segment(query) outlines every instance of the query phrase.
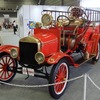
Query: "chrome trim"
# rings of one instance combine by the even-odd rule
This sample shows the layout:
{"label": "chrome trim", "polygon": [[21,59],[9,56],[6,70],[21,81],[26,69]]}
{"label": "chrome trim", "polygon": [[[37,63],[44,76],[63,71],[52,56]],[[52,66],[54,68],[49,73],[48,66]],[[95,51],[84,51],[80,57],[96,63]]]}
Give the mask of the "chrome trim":
{"label": "chrome trim", "polygon": [[41,44],[39,40],[32,36],[27,36],[29,37],[25,37],[19,40],[21,41],[18,42],[24,42],[33,43],[37,43],[38,45],[38,52],[40,50],[40,46]]}
{"label": "chrome trim", "polygon": [[57,38],[49,41],[48,41],[41,43],[44,44],[57,41]]}

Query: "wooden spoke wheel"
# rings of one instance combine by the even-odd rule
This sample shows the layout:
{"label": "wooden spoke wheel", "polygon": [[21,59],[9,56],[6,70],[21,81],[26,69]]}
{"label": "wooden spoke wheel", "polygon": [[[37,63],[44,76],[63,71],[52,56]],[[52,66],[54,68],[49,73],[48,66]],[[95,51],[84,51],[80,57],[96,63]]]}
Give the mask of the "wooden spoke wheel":
{"label": "wooden spoke wheel", "polygon": [[65,59],[61,59],[58,63],[54,65],[51,71],[49,82],[49,84],[54,83],[56,83],[66,81],[66,82],[59,84],[54,84],[56,85],[49,86],[49,90],[50,94],[53,98],[57,99],[61,97],[65,91],[67,85],[68,75],[69,75],[67,62],[66,61]]}
{"label": "wooden spoke wheel", "polygon": [[17,69],[17,64],[15,60],[16,59],[13,59],[10,55],[6,54],[6,55],[1,56],[0,61],[0,81],[2,81],[6,82],[11,81],[14,77],[16,73]]}

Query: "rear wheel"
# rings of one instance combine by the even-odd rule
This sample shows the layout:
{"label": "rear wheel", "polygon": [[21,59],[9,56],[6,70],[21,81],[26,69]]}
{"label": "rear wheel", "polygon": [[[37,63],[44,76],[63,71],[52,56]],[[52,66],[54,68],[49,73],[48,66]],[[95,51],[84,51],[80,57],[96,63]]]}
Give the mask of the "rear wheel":
{"label": "rear wheel", "polygon": [[16,73],[17,69],[17,64],[15,60],[16,59],[14,59],[8,54],[4,54],[6,55],[2,55],[0,59],[0,81],[7,82],[11,81],[14,77]]}
{"label": "rear wheel", "polygon": [[53,98],[57,99],[61,97],[65,91],[67,84],[68,76],[69,74],[68,69],[68,65],[66,60],[65,59],[61,59],[58,63],[54,65],[51,71],[49,82],[49,84],[61,82],[66,81],[66,82],[60,84],[56,84],[51,86],[49,86],[49,90],[50,94]]}
{"label": "rear wheel", "polygon": [[100,48],[99,43],[98,43],[96,56],[92,59],[93,63],[96,63],[99,59],[99,52]]}

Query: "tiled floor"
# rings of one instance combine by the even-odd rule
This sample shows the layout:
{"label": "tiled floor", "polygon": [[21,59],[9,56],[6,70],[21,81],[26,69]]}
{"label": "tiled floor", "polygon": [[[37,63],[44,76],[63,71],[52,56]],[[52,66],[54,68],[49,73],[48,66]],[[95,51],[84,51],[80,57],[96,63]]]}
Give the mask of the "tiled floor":
{"label": "tiled floor", "polygon": [[[0,85],[0,100],[55,100],[49,95],[48,88],[49,87],[37,88],[23,88],[15,87],[4,85]],[[81,75],[85,73],[89,74],[89,75],[100,88],[100,59],[95,65],[91,64],[91,61],[88,62],[82,65],[78,68],[74,68],[72,65],[70,68],[70,78],[76,77]],[[84,81],[84,78],[83,78],[70,82],[69,83],[67,89],[64,94],[59,100],[83,100]],[[35,84],[46,84],[49,82],[46,80],[38,78],[30,77],[26,80],[24,79],[28,76],[25,75],[17,74],[11,83],[20,84],[28,84],[26,85]],[[13,32],[9,32],[5,31],[4,32],[0,32],[0,38],[2,42],[2,45],[10,44],[14,45],[18,45],[18,42],[20,38],[16,35],[13,34]],[[98,90],[88,79],[87,81],[87,100],[100,100],[100,90]]]}

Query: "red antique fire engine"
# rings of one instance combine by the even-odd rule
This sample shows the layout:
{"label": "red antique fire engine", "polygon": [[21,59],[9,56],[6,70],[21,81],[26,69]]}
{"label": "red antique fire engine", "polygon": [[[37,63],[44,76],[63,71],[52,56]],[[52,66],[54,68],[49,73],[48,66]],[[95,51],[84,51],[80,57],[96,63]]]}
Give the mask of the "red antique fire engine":
{"label": "red antique fire engine", "polygon": [[[41,23],[36,23],[36,28],[34,29],[34,33],[32,36],[28,36],[21,39],[20,39],[19,43],[19,47],[14,46],[10,45],[4,45],[0,47],[0,80],[6,82],[11,81],[14,77],[16,73],[20,73],[30,75],[32,75],[36,77],[40,77],[48,79],[49,83],[49,84],[54,83],[63,82],[61,81],[66,81],[65,83],[57,84],[50,86],[49,87],[49,91],[51,96],[56,99],[61,97],[65,90],[67,86],[67,82],[69,75],[69,66],[73,66],[77,68],[82,64],[87,61],[91,59],[94,63],[98,61],[99,57],[99,50],[100,30],[100,11],[98,11],[90,9],[85,9],[82,7],[71,6],[73,7],[69,7],[69,8],[67,12],[63,11],[45,10],[41,13],[43,14],[41,20],[43,25],[39,24]],[[82,56],[78,58],[80,59],[75,60],[74,58],[74,54],[76,54],[77,53]],[[48,66],[50,68],[51,66],[51,70],[48,70]],[[18,65],[19,63],[21,66],[20,68]]]}

